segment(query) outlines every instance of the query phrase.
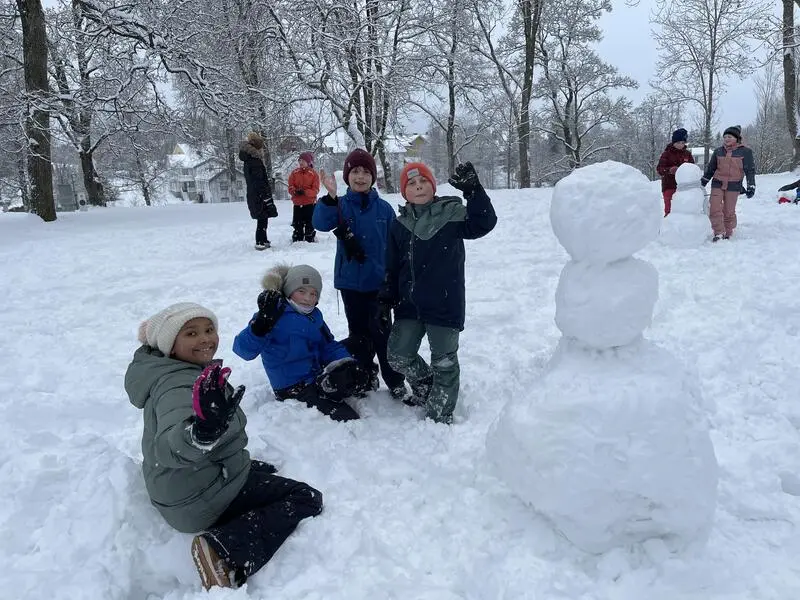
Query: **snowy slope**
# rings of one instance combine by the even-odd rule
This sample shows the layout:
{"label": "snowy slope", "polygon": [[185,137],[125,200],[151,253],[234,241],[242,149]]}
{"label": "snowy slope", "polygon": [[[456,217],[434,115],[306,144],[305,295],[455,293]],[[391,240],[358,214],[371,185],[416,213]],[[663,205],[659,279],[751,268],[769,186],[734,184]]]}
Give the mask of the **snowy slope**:
{"label": "snowy slope", "polygon": [[[51,599],[215,598],[481,600],[517,599],[712,600],[795,599],[800,591],[800,485],[800,372],[800,263],[795,255],[800,235],[800,206],[775,204],[774,189],[793,178],[788,175],[758,178],[759,197],[740,201],[740,226],[733,241],[676,251],[655,242],[639,255],[660,269],[660,297],[648,337],[699,368],[705,399],[714,406],[712,437],[720,465],[719,504],[708,548],[693,555],[670,559],[637,547],[592,557],[571,547],[494,477],[483,448],[487,429],[508,399],[526,402],[526,392],[549,357],[560,334],[553,323],[555,285],[567,256],[552,234],[548,219],[550,190],[493,192],[500,220],[491,236],[468,244],[467,327],[461,341],[462,397],[453,428],[420,422],[412,409],[393,404],[384,391],[359,402],[364,419],[343,426],[297,404],[273,402],[259,362],[243,363],[229,351],[234,336],[253,312],[261,273],[277,259],[314,264],[328,283],[320,305],[335,335],[346,336],[346,321],[331,287],[334,237],[321,233],[317,245],[290,246],[289,208],[270,226],[271,251],[256,253],[252,248],[253,223],[243,205],[174,205],[145,208],[118,208],[60,215],[51,225],[27,215],[0,214],[0,353],[6,361],[0,384],[0,533],[6,560],[0,575],[0,598]],[[251,454],[279,464],[284,475],[309,482],[325,493],[326,509],[318,519],[305,521],[270,563],[241,590],[202,593],[188,553],[190,537],[171,530],[148,503],[139,471],[141,414],[128,403],[122,384],[140,319],[180,299],[200,301],[218,313],[221,327],[221,356],[233,370],[232,382],[245,384]]]}

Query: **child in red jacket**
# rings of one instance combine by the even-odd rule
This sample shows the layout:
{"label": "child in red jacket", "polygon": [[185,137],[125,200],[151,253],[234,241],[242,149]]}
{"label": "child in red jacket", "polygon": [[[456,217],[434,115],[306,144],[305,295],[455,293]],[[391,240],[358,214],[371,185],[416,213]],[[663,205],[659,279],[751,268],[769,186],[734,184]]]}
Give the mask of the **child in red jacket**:
{"label": "child in red jacket", "polygon": [[302,241],[315,242],[316,231],[313,227],[312,220],[316,199],[320,189],[320,183],[319,176],[313,168],[313,155],[309,152],[302,152],[299,157],[299,166],[293,170],[288,179],[288,189],[294,206],[292,225],[294,229],[292,242]]}
{"label": "child in red jacket", "polygon": [[686,129],[680,128],[673,132],[670,144],[666,147],[659,160],[656,171],[662,177],[662,192],[664,200],[665,212],[665,218],[671,212],[671,200],[677,188],[675,173],[680,166],[685,163],[695,163],[691,152],[687,149],[688,133]]}

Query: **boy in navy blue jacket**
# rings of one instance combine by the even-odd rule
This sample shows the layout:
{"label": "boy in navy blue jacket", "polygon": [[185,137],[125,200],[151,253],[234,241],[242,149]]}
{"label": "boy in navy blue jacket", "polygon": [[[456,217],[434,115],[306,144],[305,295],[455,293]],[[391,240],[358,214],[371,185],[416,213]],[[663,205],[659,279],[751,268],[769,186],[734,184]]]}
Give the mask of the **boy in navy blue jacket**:
{"label": "boy in navy blue jacket", "polygon": [[[407,201],[390,231],[387,253],[387,275],[379,296],[378,320],[384,329],[390,329],[388,356],[391,365],[406,376],[414,393],[409,403],[426,406],[426,417],[438,422],[451,424],[458,397],[460,374],[457,352],[460,331],[464,329],[465,311],[465,250],[463,240],[483,237],[495,227],[498,217],[470,162],[458,166],[449,183],[462,191],[467,203],[465,208],[460,198],[452,196],[439,197],[435,195],[436,182],[429,168],[422,163],[408,163],[401,172],[401,193]],[[431,352],[431,364],[427,364],[418,354],[421,340],[427,334]],[[391,308],[396,322],[391,326]]]}
{"label": "boy in navy blue jacket", "polygon": [[345,346],[334,339],[317,306],[322,288],[322,280],[318,271],[309,265],[288,266],[278,265],[266,273],[262,281],[263,292],[258,297],[258,311],[247,326],[235,338],[233,350],[237,355],[248,361],[260,356],[276,398],[281,401],[290,398],[299,400],[338,421],[345,421],[359,418],[358,413],[343,400],[348,397],[364,393],[368,389],[370,375],[351,355]]}
{"label": "boy in navy blue jacket", "polygon": [[320,180],[329,193],[321,198],[315,207],[312,220],[313,227],[320,231],[332,231],[338,240],[335,259],[334,287],[341,291],[349,332],[347,346],[356,360],[373,373],[373,390],[378,388],[377,371],[372,359],[377,355],[381,374],[393,398],[405,401],[408,397],[404,376],[391,368],[386,357],[388,332],[377,328],[374,319],[378,304],[377,296],[385,276],[386,246],[390,228],[396,217],[394,209],[380,196],[375,188],[377,170],[374,158],[363,149],[355,149],[345,159],[343,177],[349,188],[344,196],[338,196],[334,177],[321,172]]}

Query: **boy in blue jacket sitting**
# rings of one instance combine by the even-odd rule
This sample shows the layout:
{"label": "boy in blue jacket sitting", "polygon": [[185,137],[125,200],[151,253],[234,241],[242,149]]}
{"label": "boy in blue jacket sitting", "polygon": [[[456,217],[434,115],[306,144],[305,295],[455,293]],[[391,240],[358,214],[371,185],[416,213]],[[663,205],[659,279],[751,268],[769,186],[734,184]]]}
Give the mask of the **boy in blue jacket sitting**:
{"label": "boy in blue jacket sitting", "polygon": [[348,397],[365,393],[369,387],[370,373],[353,359],[346,347],[334,339],[317,306],[322,288],[322,280],[318,271],[309,265],[278,265],[265,274],[262,280],[263,290],[258,298],[258,310],[249,323],[235,338],[233,350],[237,355],[248,361],[260,356],[276,398],[281,401],[291,398],[302,401],[337,421],[346,421],[359,418],[358,413],[343,400]]}
{"label": "boy in blue jacket sitting", "polygon": [[[470,162],[458,166],[449,183],[463,192],[467,207],[455,196],[436,196],[436,182],[429,168],[423,163],[407,163],[401,173],[401,193],[407,201],[390,230],[387,254],[387,272],[385,282],[380,292],[377,319],[383,329],[391,330],[388,346],[388,359],[393,368],[404,374],[411,385],[413,396],[407,403],[426,406],[426,416],[436,422],[451,423],[459,392],[460,372],[457,353],[460,332],[465,326],[465,249],[463,240],[483,237],[495,227],[498,217]],[[418,355],[421,340],[427,334],[431,352],[430,365]],[[391,311],[393,307],[395,322],[391,327]]]}

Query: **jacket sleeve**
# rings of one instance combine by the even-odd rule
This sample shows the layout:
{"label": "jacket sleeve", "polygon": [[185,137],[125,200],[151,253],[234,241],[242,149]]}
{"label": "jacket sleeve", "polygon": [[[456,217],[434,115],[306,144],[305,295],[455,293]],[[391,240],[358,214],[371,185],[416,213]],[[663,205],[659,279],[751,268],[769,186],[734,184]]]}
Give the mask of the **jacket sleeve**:
{"label": "jacket sleeve", "polygon": [[669,162],[669,155],[665,150],[661,155],[657,165],[656,170],[659,175],[663,177],[667,175],[670,167]]}
{"label": "jacket sleeve", "polygon": [[[288,191],[291,197],[295,195],[297,178],[297,171],[293,170],[290,174],[287,183]],[[314,192],[314,197],[316,194]]]}
{"label": "jacket sleeve", "polygon": [[192,443],[191,431],[194,415],[191,398],[192,390],[186,387],[173,387],[155,395],[150,401],[155,403],[156,429],[153,441],[154,445],[154,455],[159,465],[168,468],[183,468],[190,467],[201,460],[206,460],[209,454],[213,454],[213,449],[203,449]]}
{"label": "jacket sleeve", "polygon": [[312,224],[315,229],[319,231],[331,231],[338,225],[338,213],[339,209],[338,205],[334,206],[328,206],[325,202],[321,201],[316,203],[312,217]]}
{"label": "jacket sleeve", "polygon": [[743,168],[746,178],[748,187],[755,186],[755,165],[752,150],[748,148],[745,153],[743,160]]}
{"label": "jacket sleeve", "polygon": [[708,163],[706,166],[703,178],[710,180],[712,179],[716,171],[717,167],[717,154],[715,149],[711,155]]}
{"label": "jacket sleeve", "polygon": [[800,179],[796,181],[778,188],[778,191],[787,191],[791,190],[796,189],[800,186]]}
{"label": "jacket sleeve", "polygon": [[395,233],[396,226],[390,226],[386,247],[385,263],[386,261],[384,280],[377,296],[381,302],[391,305],[395,304],[400,300],[399,295],[399,284],[400,254],[397,237]]}
{"label": "jacket sleeve", "polygon": [[326,323],[323,323],[322,332],[327,341],[324,345],[322,351],[322,361],[323,367],[331,362],[345,358],[349,358],[352,356],[341,342],[335,340]]}
{"label": "jacket sleeve", "polygon": [[[269,336],[261,337],[256,336],[251,330],[249,324],[234,338],[233,352],[242,359],[249,361],[254,359],[259,356],[264,349]],[[257,313],[252,316],[255,318]]]}
{"label": "jacket sleeve", "polygon": [[467,200],[466,213],[466,218],[463,223],[462,228],[462,237],[465,239],[476,239],[484,236],[493,230],[497,222],[497,217],[491,201],[483,187],[479,186]]}

